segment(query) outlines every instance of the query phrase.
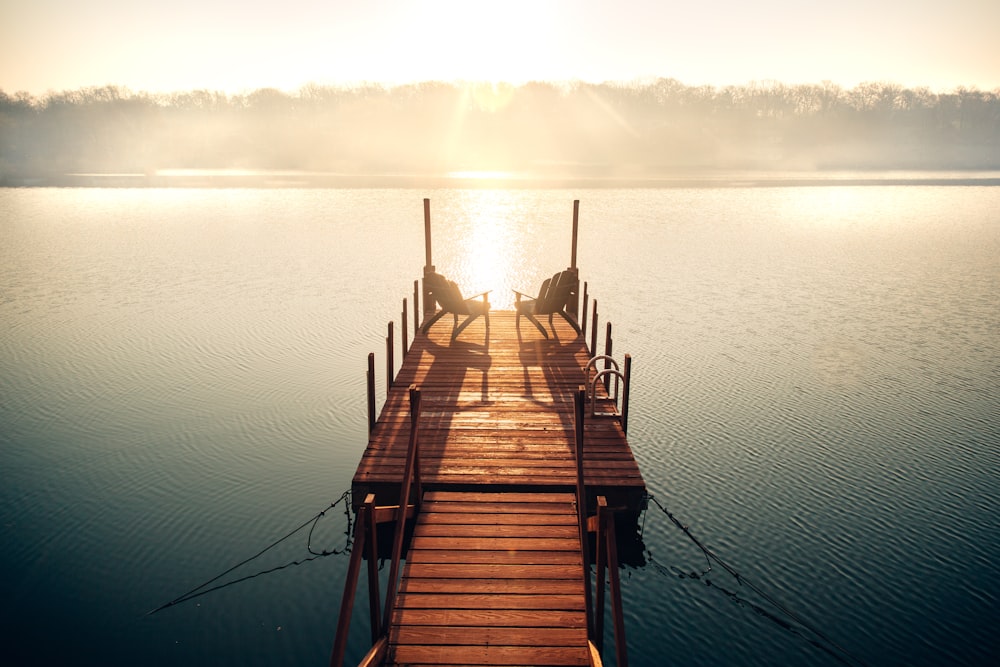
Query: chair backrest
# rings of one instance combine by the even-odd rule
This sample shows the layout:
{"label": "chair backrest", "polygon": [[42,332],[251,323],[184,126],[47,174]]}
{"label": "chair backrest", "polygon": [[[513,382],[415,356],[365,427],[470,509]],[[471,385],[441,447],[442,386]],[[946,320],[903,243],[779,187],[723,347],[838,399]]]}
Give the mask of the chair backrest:
{"label": "chair backrest", "polygon": [[448,280],[442,275],[435,273],[429,273],[424,278],[425,288],[445,311],[458,314],[469,314],[469,308],[455,282]]}
{"label": "chair backrest", "polygon": [[578,288],[579,280],[575,272],[571,271],[564,271],[554,274],[552,278],[544,280],[535,305],[535,313],[540,314],[557,313],[565,307],[572,293]]}

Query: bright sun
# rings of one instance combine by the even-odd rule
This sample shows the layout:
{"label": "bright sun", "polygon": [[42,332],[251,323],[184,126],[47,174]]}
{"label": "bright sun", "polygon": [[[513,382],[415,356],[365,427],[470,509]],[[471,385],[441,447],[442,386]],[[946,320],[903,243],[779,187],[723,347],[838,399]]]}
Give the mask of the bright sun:
{"label": "bright sun", "polygon": [[414,56],[430,71],[455,72],[452,78],[470,81],[520,83],[540,77],[536,67],[552,40],[552,35],[546,35],[551,26],[546,3],[532,2],[485,3],[462,1],[453,1],[435,4],[438,9],[425,25],[429,33],[422,42],[425,48],[422,54]]}

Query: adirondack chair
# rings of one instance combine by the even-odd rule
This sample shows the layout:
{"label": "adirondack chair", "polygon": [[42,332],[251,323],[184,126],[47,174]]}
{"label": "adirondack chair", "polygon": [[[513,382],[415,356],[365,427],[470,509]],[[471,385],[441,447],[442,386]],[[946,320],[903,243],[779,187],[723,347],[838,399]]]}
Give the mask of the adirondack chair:
{"label": "adirondack chair", "polygon": [[516,312],[516,326],[519,327],[521,315],[530,320],[547,339],[550,335],[536,317],[540,315],[548,315],[549,326],[553,328],[553,316],[558,313],[570,324],[577,333],[581,332],[580,327],[570,314],[565,310],[571,295],[579,290],[579,276],[574,270],[566,270],[557,273],[543,282],[537,296],[533,297],[515,290],[516,300],[515,306]]}
{"label": "adirondack chair", "polygon": [[[422,332],[427,333],[432,326],[446,314],[452,314],[454,318],[453,331],[451,337],[452,342],[474,320],[479,316],[483,316],[488,330],[489,322],[489,310],[490,306],[488,298],[489,291],[481,293],[469,298],[464,298],[455,282],[448,280],[443,276],[437,273],[427,273],[424,277],[424,287],[430,298],[435,299],[441,308],[422,327]],[[459,315],[467,318],[459,325]]]}

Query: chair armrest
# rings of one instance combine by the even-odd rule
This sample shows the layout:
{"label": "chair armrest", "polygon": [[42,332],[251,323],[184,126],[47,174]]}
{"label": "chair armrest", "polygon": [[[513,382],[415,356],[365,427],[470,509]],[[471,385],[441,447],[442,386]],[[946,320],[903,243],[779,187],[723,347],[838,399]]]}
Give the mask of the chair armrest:
{"label": "chair armrest", "polygon": [[521,292],[517,290],[511,290],[519,297],[521,297],[533,300],[537,300],[537,297],[532,296]]}

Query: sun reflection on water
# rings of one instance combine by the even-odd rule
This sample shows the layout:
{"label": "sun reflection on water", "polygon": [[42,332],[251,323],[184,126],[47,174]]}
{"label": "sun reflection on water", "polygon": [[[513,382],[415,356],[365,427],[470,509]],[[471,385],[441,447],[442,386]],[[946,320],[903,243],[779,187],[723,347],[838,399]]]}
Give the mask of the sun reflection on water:
{"label": "sun reflection on water", "polygon": [[513,289],[525,290],[520,278],[526,273],[531,274],[529,246],[524,219],[527,214],[523,197],[514,191],[469,189],[461,191],[459,196],[434,216],[442,222],[435,226],[442,231],[435,237],[443,240],[435,243],[436,262],[440,271],[458,283],[464,294],[470,295],[490,290],[489,298],[493,309],[502,310],[512,309],[514,301]]}

